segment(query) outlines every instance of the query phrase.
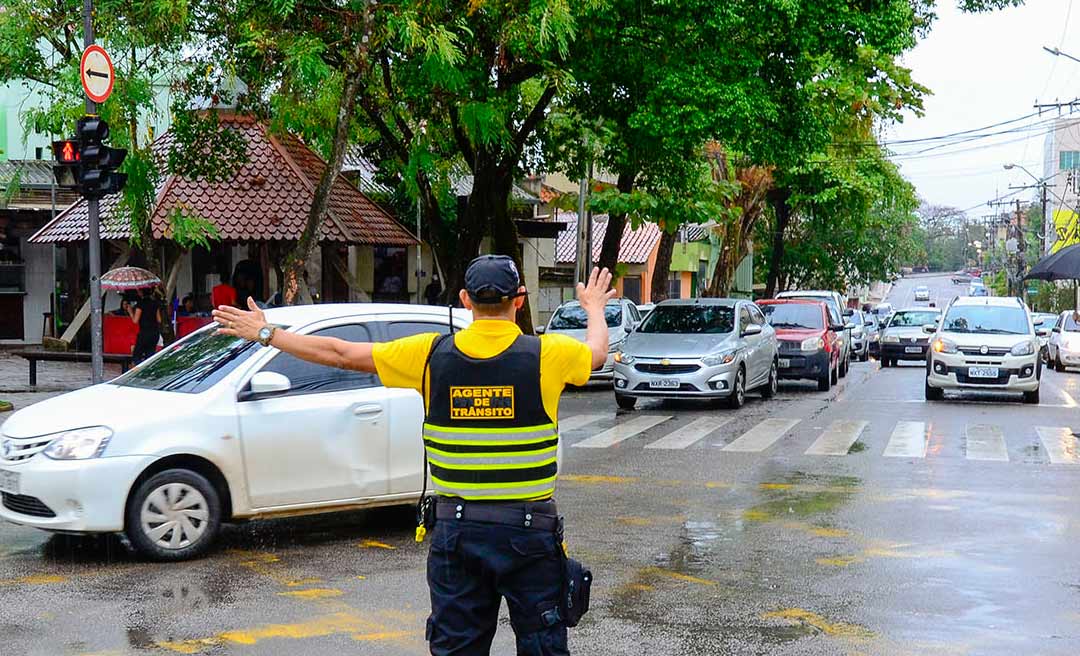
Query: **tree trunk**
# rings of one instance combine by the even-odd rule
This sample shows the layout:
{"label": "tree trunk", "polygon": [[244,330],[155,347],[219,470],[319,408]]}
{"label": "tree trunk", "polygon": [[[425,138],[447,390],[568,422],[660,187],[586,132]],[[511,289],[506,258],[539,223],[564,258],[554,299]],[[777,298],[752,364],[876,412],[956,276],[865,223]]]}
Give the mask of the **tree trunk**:
{"label": "tree trunk", "polygon": [[789,203],[790,191],[783,189],[778,189],[769,194],[769,200],[773,204],[776,223],[774,227],[772,249],[769,261],[769,266],[765,294],[765,298],[771,298],[775,296],[782,271],[784,251],[784,239],[786,230],[790,222],[791,210]]}
{"label": "tree trunk", "polygon": [[330,158],[316,188],[304,231],[289,258],[286,266],[283,290],[283,304],[295,305],[303,294],[303,275],[306,264],[318,246],[322,223],[326,216],[332,188],[340,173],[348,144],[349,126],[356,106],[357,94],[364,80],[366,68],[365,58],[367,49],[366,40],[355,47],[353,60],[347,71],[339,103]]}
{"label": "tree trunk", "polygon": [[[606,268],[613,272],[617,264],[622,238],[628,217],[624,214],[609,214],[603,238],[602,246],[597,265],[601,269]],[[633,190],[636,172],[623,171],[618,176],[616,186],[621,193],[629,193]]]}
{"label": "tree trunk", "polygon": [[[501,176],[494,180],[488,193],[493,194],[488,203],[493,209],[491,224],[492,248],[494,253],[512,257],[518,269],[522,285],[525,285],[524,271],[517,227],[510,213],[509,203],[513,182],[511,173],[499,169]],[[526,295],[522,308],[517,315],[517,323],[525,335],[535,334],[531,313],[530,300]]]}
{"label": "tree trunk", "polygon": [[677,238],[677,233],[664,230],[659,243],[651,284],[651,302],[656,303],[668,299],[668,281],[674,244]]}

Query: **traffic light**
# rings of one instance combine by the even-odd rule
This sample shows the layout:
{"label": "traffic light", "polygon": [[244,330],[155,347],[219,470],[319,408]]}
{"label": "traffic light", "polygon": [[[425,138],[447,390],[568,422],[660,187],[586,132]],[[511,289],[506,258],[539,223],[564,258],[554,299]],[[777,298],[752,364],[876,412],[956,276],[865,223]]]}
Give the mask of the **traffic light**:
{"label": "traffic light", "polygon": [[107,122],[95,116],[85,116],[77,122],[77,136],[79,147],[77,156],[79,167],[79,184],[83,196],[89,198],[98,198],[121,191],[126,182],[126,174],[115,172],[126,156],[127,150],[107,147],[103,142],[109,139],[109,127]]}
{"label": "traffic light", "polygon": [[59,140],[52,142],[52,150],[54,159],[53,172],[57,185],[64,187],[76,187],[79,183],[79,155],[78,142],[74,140]]}

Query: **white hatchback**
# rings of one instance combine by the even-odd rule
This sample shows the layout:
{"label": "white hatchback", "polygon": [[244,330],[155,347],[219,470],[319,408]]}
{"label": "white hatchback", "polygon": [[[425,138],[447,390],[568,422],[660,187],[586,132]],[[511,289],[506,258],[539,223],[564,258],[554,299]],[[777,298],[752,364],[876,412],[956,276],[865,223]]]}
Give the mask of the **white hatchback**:
{"label": "white hatchback", "polygon": [[[282,352],[221,334],[208,327],[173,345],[117,379],[40,402],[14,413],[0,428],[0,518],[23,525],[65,533],[124,532],[134,547],[150,559],[179,560],[196,556],[210,547],[222,521],[406,503],[417,500],[423,484],[422,401],[414,390],[384,388],[376,375],[310,364]],[[448,332],[451,318],[446,308],[381,304],[326,304],[268,309],[267,320],[299,333],[333,336],[352,341],[384,341],[424,332]],[[467,311],[457,310],[452,318],[456,329],[470,324]]]}

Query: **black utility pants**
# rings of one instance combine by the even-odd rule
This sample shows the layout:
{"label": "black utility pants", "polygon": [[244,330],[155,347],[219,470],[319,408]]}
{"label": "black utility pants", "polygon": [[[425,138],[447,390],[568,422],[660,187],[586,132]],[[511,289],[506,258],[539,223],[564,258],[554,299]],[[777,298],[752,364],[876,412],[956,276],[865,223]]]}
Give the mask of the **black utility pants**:
{"label": "black utility pants", "polygon": [[554,532],[529,528],[452,519],[439,519],[432,530],[427,572],[432,608],[426,631],[432,656],[488,656],[496,630],[501,598],[506,597],[511,620],[517,639],[517,655],[522,656],[568,656],[567,627],[561,622],[546,627],[542,615],[557,606],[565,569]]}

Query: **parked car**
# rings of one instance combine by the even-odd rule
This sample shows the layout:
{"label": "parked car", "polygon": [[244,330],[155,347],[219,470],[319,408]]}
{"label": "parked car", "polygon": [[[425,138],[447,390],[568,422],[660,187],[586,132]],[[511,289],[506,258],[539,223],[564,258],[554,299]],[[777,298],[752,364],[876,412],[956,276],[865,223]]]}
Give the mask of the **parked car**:
{"label": "parked car", "polygon": [[[605,319],[609,329],[609,346],[607,359],[602,368],[594,371],[591,380],[610,380],[613,374],[614,354],[621,346],[623,342],[638,324],[641,318],[637,307],[627,299],[613,299],[605,305]],[[556,309],[546,326],[538,326],[536,330],[538,334],[547,332],[564,334],[584,342],[586,333],[587,316],[578,301],[569,301]]]}
{"label": "parked car", "polygon": [[1063,372],[1069,367],[1080,367],[1080,317],[1073,311],[1066,311],[1057,316],[1057,321],[1052,327],[1047,346],[1048,351],[1047,355],[1049,363],[1059,372]]}
{"label": "parked car", "polygon": [[725,399],[730,408],[742,407],[747,391],[758,389],[765,399],[775,395],[778,377],[777,341],[775,331],[766,321],[760,309],[751,302],[737,299],[699,299],[669,300],[658,303],[641,324],[624,342],[621,350],[615,356],[614,384],[616,401],[620,408],[632,410],[638,398],[692,398]]}
{"label": "parked car", "polygon": [[987,297],[990,295],[987,289],[981,281],[973,281],[971,285],[970,284],[966,295],[970,297]]}
{"label": "parked car", "polygon": [[926,400],[942,400],[945,389],[970,389],[1021,392],[1025,403],[1039,404],[1042,363],[1039,356],[1039,335],[1044,329],[1036,329],[1023,301],[1014,297],[960,297],[949,305],[939,325],[925,325],[925,331],[934,335],[926,367],[925,394]]}
{"label": "parked car", "polygon": [[924,285],[920,285],[915,288],[914,293],[914,300],[917,302],[930,300],[930,292],[929,287]]}
{"label": "parked car", "polygon": [[[129,372],[111,381],[51,398],[17,411],[0,428],[0,520],[62,533],[124,533],[139,553],[156,560],[181,560],[202,554],[213,542],[223,521],[349,509],[366,506],[413,503],[420,495],[423,481],[422,401],[417,391],[382,387],[376,375],[308,363],[274,349],[220,334],[210,325],[173,344]],[[423,332],[449,332],[450,317],[446,308],[366,303],[282,307],[265,311],[268,321],[299,333],[333,336],[352,341],[382,341]],[[468,313],[457,310],[452,321],[459,329],[469,324]]]}
{"label": "parked car", "polygon": [[863,312],[856,309],[848,320],[854,327],[851,332],[852,336],[852,355],[854,359],[865,362],[869,360],[869,345],[866,321]]}
{"label": "parked car", "polygon": [[1055,325],[1060,315],[1052,313],[1039,312],[1031,314],[1033,323],[1037,331],[1041,328],[1045,329],[1046,334],[1039,337],[1040,347],[1040,357],[1044,364],[1049,364],[1049,341],[1051,330]]}
{"label": "parked car", "polygon": [[639,314],[642,320],[646,317],[651,310],[655,307],[655,303],[645,303],[636,305]]}
{"label": "parked car", "polygon": [[863,311],[865,323],[865,330],[867,345],[867,352],[869,356],[878,357],[880,353],[880,341],[881,324],[877,315],[872,312]]}
{"label": "parked car", "polygon": [[758,305],[769,323],[776,330],[779,356],[779,377],[785,379],[816,379],[819,391],[827,391],[838,381],[843,325],[831,324],[828,306],[822,301],[812,301],[792,299],[759,300]]}
{"label": "parked car", "polygon": [[880,340],[881,362],[883,367],[895,366],[900,360],[925,360],[929,337],[923,330],[923,326],[934,324],[940,320],[941,310],[937,308],[916,307],[896,311],[882,331]]}
{"label": "parked car", "polygon": [[879,331],[883,330],[894,311],[894,307],[889,303],[880,303],[873,307],[872,312],[876,317],[879,328]]}
{"label": "parked car", "polygon": [[955,284],[965,284],[970,282],[972,276],[967,272],[962,270],[954,273],[951,277],[951,281]]}
{"label": "parked car", "polygon": [[846,377],[852,356],[852,332],[855,326],[846,320],[853,315],[854,310],[846,307],[846,298],[834,291],[812,290],[796,290],[779,293],[776,298],[812,300],[825,301],[831,313],[830,324],[842,324],[846,327],[841,333],[843,345],[840,355],[840,366],[839,377]]}

